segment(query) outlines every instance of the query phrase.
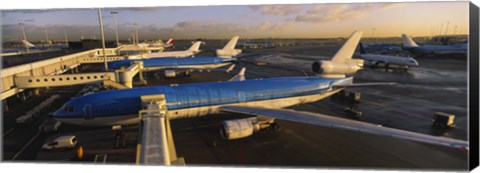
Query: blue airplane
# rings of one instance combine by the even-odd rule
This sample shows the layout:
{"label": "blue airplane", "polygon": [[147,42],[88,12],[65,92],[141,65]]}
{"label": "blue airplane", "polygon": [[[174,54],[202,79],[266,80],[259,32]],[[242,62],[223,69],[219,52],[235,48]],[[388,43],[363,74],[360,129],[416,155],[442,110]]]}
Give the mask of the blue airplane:
{"label": "blue airplane", "polygon": [[385,44],[363,44],[364,49],[370,51],[386,53],[398,52],[402,51],[402,47],[396,44],[389,44],[383,43]]}
{"label": "blue airplane", "polygon": [[115,69],[119,69],[123,67],[127,67],[137,61],[142,61],[144,66],[143,71],[149,71],[164,70],[166,77],[177,77],[177,72],[182,71],[189,70],[189,71],[205,69],[214,69],[222,67],[229,65],[233,65],[227,69],[227,72],[231,71],[234,67],[235,63],[238,62],[236,58],[207,57],[192,57],[190,58],[154,58],[148,59],[126,60],[112,61],[108,63],[109,68]]}
{"label": "blue airplane", "polygon": [[169,119],[188,118],[223,113],[236,113],[248,115],[254,115],[258,117],[224,121],[221,132],[222,136],[226,139],[237,139],[247,137],[260,129],[273,125],[274,121],[259,121],[266,117],[273,119],[277,118],[285,120],[351,130],[380,135],[395,137],[403,139],[458,148],[468,148],[468,142],[454,139],[433,136],[384,127],[362,122],[335,117],[317,113],[312,113],[289,110],[284,108],[300,104],[316,102],[337,93],[347,87],[354,87],[382,85],[388,85],[392,83],[353,83],[352,75],[362,68],[363,61],[351,58],[358,44],[363,32],[354,32],[331,60],[320,60],[313,63],[312,69],[319,76],[287,77],[245,80],[243,71],[229,81],[147,87],[106,91],[75,98],[67,102],[53,114],[54,118],[64,123],[91,126],[106,126],[136,124],[140,122],[138,114],[142,107],[140,96],[164,94],[166,101],[166,115]]}
{"label": "blue airplane", "polygon": [[414,40],[406,34],[402,34],[403,45],[402,49],[403,49],[410,52],[414,54],[462,54],[466,55],[468,49],[467,44],[444,45],[424,45],[420,46],[416,44]]}

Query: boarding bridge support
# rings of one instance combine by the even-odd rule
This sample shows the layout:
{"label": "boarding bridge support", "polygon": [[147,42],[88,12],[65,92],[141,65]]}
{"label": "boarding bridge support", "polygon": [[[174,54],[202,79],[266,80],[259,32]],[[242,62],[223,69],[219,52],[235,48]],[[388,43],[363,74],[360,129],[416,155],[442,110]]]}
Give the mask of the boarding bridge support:
{"label": "boarding bridge support", "polygon": [[137,156],[136,163],[144,165],[184,165],[184,159],[177,157],[170,126],[170,121],[167,112],[166,100],[165,95],[162,94],[158,95],[153,95],[141,96],[142,105],[143,109],[138,112],[141,120],[141,132],[139,144],[137,147]]}
{"label": "boarding bridge support", "polygon": [[118,81],[129,88],[132,88],[133,86],[133,80],[134,76],[138,73],[140,73],[140,82],[144,84],[146,84],[146,82],[143,78],[142,72],[143,66],[143,62],[139,61],[137,62],[135,62],[130,66],[126,69],[123,68],[115,71],[115,72],[117,75],[117,81]]}

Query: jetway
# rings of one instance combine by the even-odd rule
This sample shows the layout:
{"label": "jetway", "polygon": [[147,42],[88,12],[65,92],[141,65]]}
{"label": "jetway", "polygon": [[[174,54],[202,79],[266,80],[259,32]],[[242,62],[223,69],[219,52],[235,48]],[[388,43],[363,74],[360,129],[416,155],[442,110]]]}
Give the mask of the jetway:
{"label": "jetway", "polygon": [[65,86],[91,83],[100,82],[104,80],[112,80],[117,81],[115,72],[105,72],[103,73],[96,73],[74,74],[57,75],[47,76],[43,76],[21,77],[16,77],[15,82],[17,87],[22,89],[29,88],[50,87],[61,86]]}
{"label": "jetway", "polygon": [[161,94],[157,95],[153,95],[141,96],[142,105],[143,109],[138,112],[141,120],[141,132],[139,143],[137,146],[137,154],[136,163],[144,165],[184,165],[185,163],[184,159],[177,157],[170,125],[170,121],[167,112],[166,100],[165,95]]}
{"label": "jetway", "polygon": [[[23,92],[23,89],[18,87],[15,78],[26,77],[30,77],[49,76],[61,74],[69,70],[75,69],[87,58],[93,58],[103,56],[103,52],[102,49],[95,49],[86,51],[63,56],[58,57],[35,62],[27,64],[20,65],[2,69],[0,75],[2,79],[1,84],[2,85],[1,90],[0,98],[3,100],[13,95]],[[105,50],[107,57],[117,56],[117,48],[110,48]],[[35,80],[37,79],[32,79],[32,83]]]}
{"label": "jetway", "polygon": [[[74,70],[78,73],[78,68],[81,64],[100,63],[104,62],[102,49],[95,49],[72,54],[35,62],[2,69],[0,74],[2,79],[1,84],[1,90],[0,99],[2,100],[19,93],[23,92],[25,88],[29,88],[55,86],[66,86],[68,81],[72,82],[69,84],[80,84],[100,81],[104,79],[108,76],[108,80],[115,81],[129,81],[130,83],[126,85],[132,88],[131,79],[122,79],[122,77],[118,78],[119,74],[113,78],[111,73],[78,74],[69,76],[52,76],[62,74],[70,70]],[[127,59],[127,57],[119,56],[120,49],[122,46],[115,48],[106,48],[105,53],[107,62]],[[120,74],[120,76],[129,77],[135,76],[138,72],[126,72],[125,75]],[[143,49],[139,48],[135,50],[145,50]],[[136,59],[140,57],[132,57]],[[136,70],[133,68],[129,70]]]}
{"label": "jetway", "polygon": [[[120,83],[124,86],[128,88],[133,88],[133,80],[134,76],[140,72],[140,81],[146,84],[146,82],[141,74],[141,70],[143,67],[143,62],[136,62],[129,67],[130,68],[117,70],[114,72],[84,73],[78,74],[50,75],[46,76],[30,76],[16,77],[14,78],[16,87],[20,89],[33,88],[45,87],[66,86],[92,83],[101,82],[107,80],[112,82],[106,82],[109,84],[116,82]],[[117,87],[118,85],[112,84],[111,86]]]}

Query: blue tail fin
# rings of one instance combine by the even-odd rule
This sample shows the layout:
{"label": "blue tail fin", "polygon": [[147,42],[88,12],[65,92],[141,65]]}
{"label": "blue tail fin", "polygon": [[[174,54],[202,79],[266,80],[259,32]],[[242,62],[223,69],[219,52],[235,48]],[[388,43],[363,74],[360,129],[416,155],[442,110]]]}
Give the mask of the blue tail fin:
{"label": "blue tail fin", "polygon": [[367,54],[367,53],[364,48],[363,44],[361,42],[359,43],[360,49],[360,53],[363,54]]}

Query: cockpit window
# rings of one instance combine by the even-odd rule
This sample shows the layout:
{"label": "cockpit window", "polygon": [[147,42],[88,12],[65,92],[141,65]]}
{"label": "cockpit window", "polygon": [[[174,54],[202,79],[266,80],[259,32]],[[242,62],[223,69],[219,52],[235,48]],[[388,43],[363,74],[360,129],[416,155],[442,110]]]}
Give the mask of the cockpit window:
{"label": "cockpit window", "polygon": [[64,109],[64,111],[69,112],[74,112],[74,110],[73,106],[65,106]]}

